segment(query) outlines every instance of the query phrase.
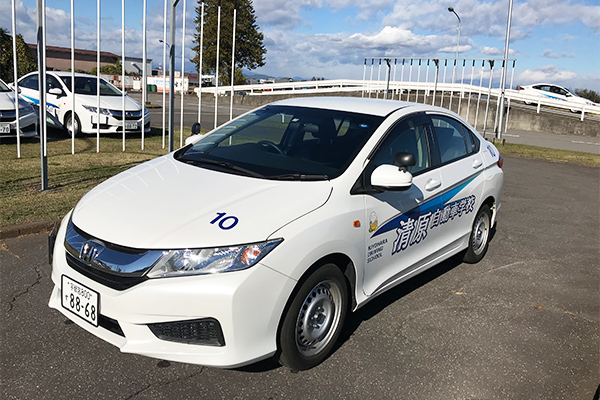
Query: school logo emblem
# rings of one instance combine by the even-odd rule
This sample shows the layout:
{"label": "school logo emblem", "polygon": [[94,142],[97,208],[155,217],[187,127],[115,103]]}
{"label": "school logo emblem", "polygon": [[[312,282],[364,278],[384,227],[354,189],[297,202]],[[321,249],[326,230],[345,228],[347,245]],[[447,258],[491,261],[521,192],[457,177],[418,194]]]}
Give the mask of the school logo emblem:
{"label": "school logo emblem", "polygon": [[370,216],[369,225],[369,232],[371,233],[377,230],[378,226],[377,214],[375,212],[371,212]]}

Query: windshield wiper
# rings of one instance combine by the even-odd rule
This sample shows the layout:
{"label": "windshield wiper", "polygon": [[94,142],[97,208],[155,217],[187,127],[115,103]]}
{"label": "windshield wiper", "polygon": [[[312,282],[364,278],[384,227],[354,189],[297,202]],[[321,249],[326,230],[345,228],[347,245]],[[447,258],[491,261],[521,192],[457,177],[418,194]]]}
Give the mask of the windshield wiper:
{"label": "windshield wiper", "polygon": [[238,166],[228,162],[209,159],[203,158],[192,158],[183,156],[178,158],[178,160],[186,163],[194,165],[205,164],[215,165],[226,169],[242,173],[249,176],[260,178],[265,178],[265,176],[259,173]]}
{"label": "windshield wiper", "polygon": [[293,173],[289,174],[286,174],[270,176],[266,177],[269,179],[278,180],[290,180],[307,181],[311,181],[328,180],[329,179],[328,175],[316,174],[308,174]]}

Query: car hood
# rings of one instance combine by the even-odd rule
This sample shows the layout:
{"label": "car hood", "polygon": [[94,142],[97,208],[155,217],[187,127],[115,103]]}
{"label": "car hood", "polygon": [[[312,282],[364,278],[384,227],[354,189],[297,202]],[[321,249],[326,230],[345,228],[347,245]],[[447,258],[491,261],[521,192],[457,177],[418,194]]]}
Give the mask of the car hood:
{"label": "car hood", "polygon": [[104,182],[83,196],[75,208],[72,217],[74,224],[83,231],[101,240],[127,247],[147,249],[171,249],[225,246],[263,241],[282,226],[323,205],[329,198],[332,188],[329,181],[304,182],[274,181],[236,175],[211,170],[185,164],[175,160],[172,155],[167,155],[128,170]]}
{"label": "car hood", "polygon": [[12,92],[0,92],[0,110],[15,110],[15,101],[14,92],[10,91]]}
{"label": "car hood", "polygon": [[[114,110],[122,110],[122,96],[100,96],[100,107],[102,108]],[[97,105],[97,97],[94,95],[88,95],[76,94],[76,102],[84,105],[96,107]],[[125,109],[128,111],[137,111],[142,109],[141,104],[135,100],[130,97],[126,95],[125,98]]]}

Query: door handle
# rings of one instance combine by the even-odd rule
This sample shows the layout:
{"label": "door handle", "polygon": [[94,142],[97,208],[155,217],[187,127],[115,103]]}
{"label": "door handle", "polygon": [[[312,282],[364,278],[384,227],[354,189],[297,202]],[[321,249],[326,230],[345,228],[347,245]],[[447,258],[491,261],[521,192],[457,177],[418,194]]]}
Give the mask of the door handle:
{"label": "door handle", "polygon": [[435,180],[436,179],[431,179],[426,183],[425,188],[427,191],[431,191],[441,186],[441,181]]}
{"label": "door handle", "polygon": [[483,164],[481,160],[477,159],[476,158],[473,162],[472,167],[475,169],[479,168],[482,164]]}

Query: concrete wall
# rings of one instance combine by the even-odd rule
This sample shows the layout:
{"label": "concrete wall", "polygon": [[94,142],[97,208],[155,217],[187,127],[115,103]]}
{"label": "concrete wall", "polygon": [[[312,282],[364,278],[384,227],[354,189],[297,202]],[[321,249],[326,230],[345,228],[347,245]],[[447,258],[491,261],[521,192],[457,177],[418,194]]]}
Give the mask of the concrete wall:
{"label": "concrete wall", "polygon": [[[586,115],[584,121],[580,121],[580,114],[559,114],[542,110],[538,115],[534,107],[524,107],[520,104],[515,104],[509,112],[507,129],[512,129],[548,133],[600,137],[600,123],[597,119],[591,119]],[[344,97],[362,97],[362,92],[347,92],[311,94],[302,95],[296,91],[270,95],[234,95],[234,104],[252,107],[256,107],[273,102],[293,97],[337,96]],[[461,104],[460,115],[464,118],[480,132],[484,131],[486,103],[483,98],[479,104],[479,110],[477,114],[477,99],[472,97],[467,119],[467,111],[468,99],[463,97]],[[486,133],[493,133],[496,125],[496,101],[490,101],[487,117]],[[453,96],[452,109],[454,113],[458,111],[459,100],[457,95]],[[214,101],[212,94],[203,94],[203,103],[208,104]],[[218,101],[222,104],[229,104],[229,95],[223,95]],[[449,92],[444,94],[444,107],[448,108],[450,100]],[[440,104],[440,94],[438,93],[436,99],[436,105]],[[425,97],[425,102],[431,105],[431,97]],[[424,95],[420,95],[418,101],[423,102]],[[416,100],[412,94],[409,101]],[[406,100],[406,95],[403,95],[402,100]],[[395,100],[399,99],[396,94]],[[475,122],[476,113],[478,118]]]}

